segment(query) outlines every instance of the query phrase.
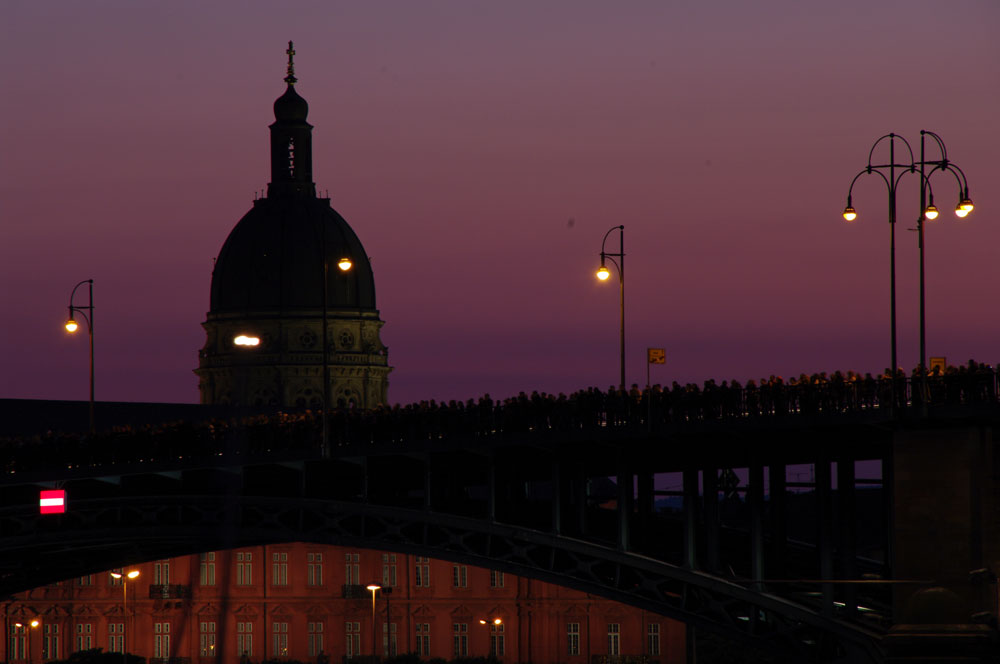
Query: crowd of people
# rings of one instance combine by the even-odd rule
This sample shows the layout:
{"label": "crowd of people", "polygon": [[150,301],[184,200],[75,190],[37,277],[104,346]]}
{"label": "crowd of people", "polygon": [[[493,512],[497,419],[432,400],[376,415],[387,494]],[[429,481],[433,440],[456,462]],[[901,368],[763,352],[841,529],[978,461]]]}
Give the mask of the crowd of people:
{"label": "crowd of people", "polygon": [[586,389],[568,394],[522,393],[499,401],[487,394],[475,400],[439,402],[432,400],[365,410],[346,408],[331,409],[324,423],[322,412],[306,410],[202,421],[181,421],[137,427],[115,427],[94,435],[48,432],[28,437],[0,437],[5,473],[50,469],[54,463],[69,467],[171,462],[241,455],[253,457],[277,454],[320,455],[339,447],[450,439],[469,439],[615,429],[661,434],[696,423],[741,419],[779,418],[873,412],[904,414],[927,405],[997,403],[999,374],[990,366],[971,361],[966,365],[928,372],[884,372],[878,376],[848,372],[805,374],[787,380],[778,375],[745,382],[708,380],[702,385],[672,383],[669,387]]}

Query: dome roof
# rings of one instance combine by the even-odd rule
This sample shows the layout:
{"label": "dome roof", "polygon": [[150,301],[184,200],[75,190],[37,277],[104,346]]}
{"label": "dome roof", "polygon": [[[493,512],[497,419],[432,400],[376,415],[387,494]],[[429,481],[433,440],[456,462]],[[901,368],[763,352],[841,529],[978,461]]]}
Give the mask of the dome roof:
{"label": "dome roof", "polygon": [[[372,269],[364,248],[346,221],[330,207],[328,199],[305,197],[281,197],[256,200],[252,208],[231,231],[216,261],[212,277],[210,315],[256,311],[292,312],[296,310],[317,310],[323,307],[323,275],[324,253],[328,265],[327,309],[375,309],[375,293]],[[336,264],[344,257],[349,257],[354,265],[345,273]]]}
{"label": "dome roof", "polygon": [[275,100],[273,108],[276,121],[281,122],[305,122],[308,112],[308,102],[296,92],[292,84],[289,84],[284,94]]}

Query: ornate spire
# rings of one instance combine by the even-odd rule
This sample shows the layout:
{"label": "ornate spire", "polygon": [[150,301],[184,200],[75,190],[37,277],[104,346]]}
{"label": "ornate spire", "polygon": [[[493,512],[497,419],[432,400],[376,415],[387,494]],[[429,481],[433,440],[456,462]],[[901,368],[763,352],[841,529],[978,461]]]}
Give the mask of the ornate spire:
{"label": "ornate spire", "polygon": [[286,53],[288,55],[287,74],[284,81],[290,85],[293,85],[298,81],[294,74],[294,65],[293,58],[295,54],[292,41],[289,41]]}

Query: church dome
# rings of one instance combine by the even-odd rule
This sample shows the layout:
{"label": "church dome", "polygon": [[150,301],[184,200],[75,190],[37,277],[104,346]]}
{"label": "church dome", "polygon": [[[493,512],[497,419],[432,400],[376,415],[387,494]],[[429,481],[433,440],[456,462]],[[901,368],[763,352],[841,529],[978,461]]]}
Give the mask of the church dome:
{"label": "church dome", "polygon": [[284,94],[275,100],[273,108],[276,121],[281,122],[305,122],[308,114],[308,104],[304,98],[297,94],[293,86],[289,84]]}
{"label": "church dome", "polygon": [[[375,309],[375,293],[372,269],[362,244],[348,224],[329,204],[327,199],[303,197],[280,197],[276,199],[260,199],[231,231],[218,256],[212,276],[210,314],[264,311],[292,312],[297,309],[317,310],[323,308],[323,282],[324,260],[327,266],[327,309]],[[349,270],[343,271],[337,266],[342,258],[349,258],[352,264]]]}

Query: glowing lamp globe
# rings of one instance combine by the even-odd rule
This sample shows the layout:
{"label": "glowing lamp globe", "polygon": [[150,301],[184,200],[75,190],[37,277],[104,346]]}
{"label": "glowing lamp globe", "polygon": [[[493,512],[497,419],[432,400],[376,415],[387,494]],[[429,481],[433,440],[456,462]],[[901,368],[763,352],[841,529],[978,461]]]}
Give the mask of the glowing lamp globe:
{"label": "glowing lamp globe", "polygon": [[939,213],[938,209],[932,204],[926,208],[925,213],[925,218],[930,220],[934,220],[938,217]]}
{"label": "glowing lamp globe", "polygon": [[958,206],[955,211],[956,215],[961,218],[965,217],[974,209],[974,205],[971,199],[966,197],[961,200]]}
{"label": "glowing lamp globe", "polygon": [[610,272],[605,266],[601,266],[599,270],[596,273],[597,278],[602,281],[607,280],[610,276]]}
{"label": "glowing lamp globe", "polygon": [[65,328],[68,332],[73,333],[78,330],[78,325],[75,320],[69,319],[65,324]]}
{"label": "glowing lamp globe", "polygon": [[854,208],[848,205],[844,210],[843,215],[844,219],[849,222],[853,221],[857,218],[857,214]]}
{"label": "glowing lamp globe", "polygon": [[340,270],[345,272],[351,269],[352,263],[350,259],[346,257],[341,258],[337,265]]}

